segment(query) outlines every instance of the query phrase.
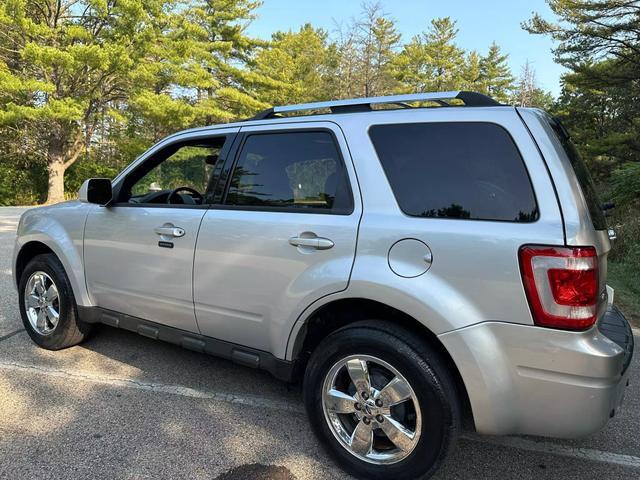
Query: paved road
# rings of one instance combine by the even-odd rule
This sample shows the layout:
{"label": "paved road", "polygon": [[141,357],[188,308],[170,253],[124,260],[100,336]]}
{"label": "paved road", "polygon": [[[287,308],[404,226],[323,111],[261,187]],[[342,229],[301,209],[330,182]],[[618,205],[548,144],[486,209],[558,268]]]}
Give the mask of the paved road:
{"label": "paved road", "polygon": [[[300,390],[280,383],[266,374],[105,326],[85,344],[55,353],[36,348],[21,327],[15,293],[12,285],[10,259],[20,209],[0,209],[0,478],[10,480],[45,478],[195,478],[225,480],[256,479],[270,480],[335,479],[347,478],[314,440],[301,407]],[[625,409],[600,433],[579,441],[555,441],[532,438],[490,438],[466,434],[437,479],[619,479],[640,478],[640,354],[636,352],[632,384],[627,393]]]}

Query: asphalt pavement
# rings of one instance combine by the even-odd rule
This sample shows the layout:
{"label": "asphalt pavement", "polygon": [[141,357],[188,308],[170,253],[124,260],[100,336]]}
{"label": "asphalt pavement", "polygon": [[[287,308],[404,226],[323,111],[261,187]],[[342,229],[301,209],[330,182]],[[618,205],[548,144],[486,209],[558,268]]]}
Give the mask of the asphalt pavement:
{"label": "asphalt pavement", "polygon": [[[184,478],[228,480],[348,479],[318,443],[311,432],[302,407],[300,387],[283,384],[267,374],[105,326],[84,344],[55,353],[40,349],[31,342],[21,323],[11,272],[11,257],[18,219],[24,208],[0,208],[0,479],[81,478]],[[487,437],[466,433],[436,479],[619,479],[640,478],[640,355],[636,336],[636,354],[624,407],[603,431],[584,439],[572,441],[522,437]]]}

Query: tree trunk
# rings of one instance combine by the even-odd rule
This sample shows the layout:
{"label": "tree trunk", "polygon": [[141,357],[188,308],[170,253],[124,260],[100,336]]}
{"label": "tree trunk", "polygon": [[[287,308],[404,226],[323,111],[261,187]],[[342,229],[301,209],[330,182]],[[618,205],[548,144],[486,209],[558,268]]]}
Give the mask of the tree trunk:
{"label": "tree trunk", "polygon": [[54,145],[50,145],[47,159],[48,163],[47,167],[48,173],[48,185],[47,204],[54,204],[65,200],[64,193],[64,174],[65,170],[63,146],[59,143]]}

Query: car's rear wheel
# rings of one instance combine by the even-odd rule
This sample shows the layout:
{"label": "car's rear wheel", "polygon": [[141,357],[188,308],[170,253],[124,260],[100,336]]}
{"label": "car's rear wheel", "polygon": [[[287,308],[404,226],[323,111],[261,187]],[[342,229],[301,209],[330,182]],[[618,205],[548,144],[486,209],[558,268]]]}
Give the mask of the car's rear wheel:
{"label": "car's rear wheel", "polygon": [[384,322],[373,321],[354,323],[328,336],[314,351],[306,370],[304,390],[306,408],[315,431],[334,455],[349,472],[360,478],[424,479],[430,477],[442,463],[457,437],[460,427],[460,409],[453,380],[438,352],[409,332]]}
{"label": "car's rear wheel", "polygon": [[57,350],[78,344],[90,333],[91,325],[80,321],[78,317],[76,303],[70,283],[62,265],[58,258],[52,254],[43,254],[35,257],[27,264],[20,278],[19,293],[20,310],[24,326],[31,338],[41,347],[52,350]]}

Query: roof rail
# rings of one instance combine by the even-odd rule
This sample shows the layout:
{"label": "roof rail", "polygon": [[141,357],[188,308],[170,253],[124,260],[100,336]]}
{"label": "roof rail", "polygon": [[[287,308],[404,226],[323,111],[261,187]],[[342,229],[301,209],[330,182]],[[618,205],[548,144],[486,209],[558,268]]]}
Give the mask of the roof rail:
{"label": "roof rail", "polygon": [[257,120],[273,118],[279,114],[311,110],[329,109],[333,113],[347,113],[371,111],[372,105],[393,104],[408,107],[407,102],[424,102],[429,101],[437,103],[443,106],[449,106],[448,101],[457,99],[463,101],[465,106],[498,106],[503,105],[492,98],[480,93],[467,91],[450,91],[446,92],[434,92],[398,95],[348,99],[282,106],[277,106],[261,111],[250,120]]}

